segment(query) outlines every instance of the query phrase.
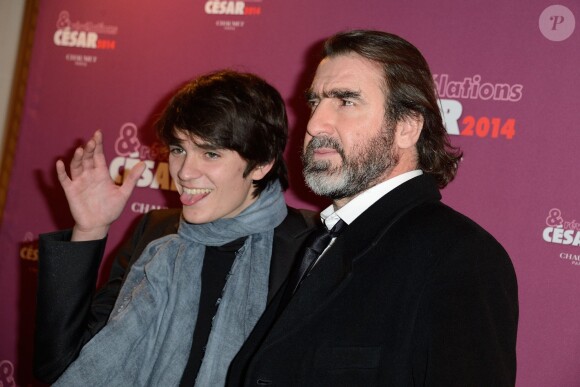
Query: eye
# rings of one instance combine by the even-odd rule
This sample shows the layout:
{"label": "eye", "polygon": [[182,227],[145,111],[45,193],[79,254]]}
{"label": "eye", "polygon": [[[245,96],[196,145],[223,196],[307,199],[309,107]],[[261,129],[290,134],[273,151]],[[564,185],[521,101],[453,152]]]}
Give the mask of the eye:
{"label": "eye", "polygon": [[212,160],[220,158],[220,154],[217,153],[212,151],[208,151],[204,153],[206,154],[205,155],[208,159],[212,159]]}
{"label": "eye", "polygon": [[319,100],[315,98],[312,98],[307,100],[307,104],[311,109],[315,109],[318,105],[319,104]]}
{"label": "eye", "polygon": [[177,156],[181,155],[185,153],[185,150],[180,146],[174,145],[170,145],[169,147],[169,151],[172,156]]}
{"label": "eye", "polygon": [[354,104],[355,103],[351,100],[347,99],[341,99],[340,102],[341,102],[341,106],[353,106]]}

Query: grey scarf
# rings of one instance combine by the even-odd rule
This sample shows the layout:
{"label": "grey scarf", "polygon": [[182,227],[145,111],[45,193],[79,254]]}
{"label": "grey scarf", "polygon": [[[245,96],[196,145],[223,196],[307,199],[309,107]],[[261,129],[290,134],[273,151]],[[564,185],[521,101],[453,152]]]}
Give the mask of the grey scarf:
{"label": "grey scarf", "polygon": [[206,224],[189,224],[181,220],[178,233],[161,238],[150,243],[132,267],[121,290],[107,325],[84,346],[78,357],[53,386],[178,386],[187,362],[197,317],[201,285],[201,270],[206,246],[220,246],[247,235],[245,243],[238,252],[222,294],[218,310],[213,320],[204,358],[196,380],[196,386],[224,386],[229,365],[265,309],[267,297],[269,272],[274,230],[285,218],[287,211],[280,186],[277,182],[264,190],[255,202],[234,218],[217,220]]}

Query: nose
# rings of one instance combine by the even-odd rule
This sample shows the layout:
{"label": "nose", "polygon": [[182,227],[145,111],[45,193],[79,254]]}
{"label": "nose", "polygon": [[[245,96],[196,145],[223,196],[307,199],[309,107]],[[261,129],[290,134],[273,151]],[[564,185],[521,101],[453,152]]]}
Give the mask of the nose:
{"label": "nose", "polygon": [[185,181],[198,178],[202,175],[200,161],[196,159],[195,155],[188,155],[187,156],[180,158],[178,162],[180,163],[178,170],[178,177],[181,181]]}
{"label": "nose", "polygon": [[313,137],[323,135],[331,135],[334,131],[334,115],[331,108],[329,101],[323,99],[323,100],[319,102],[312,112],[312,113],[307,125],[307,133]]}

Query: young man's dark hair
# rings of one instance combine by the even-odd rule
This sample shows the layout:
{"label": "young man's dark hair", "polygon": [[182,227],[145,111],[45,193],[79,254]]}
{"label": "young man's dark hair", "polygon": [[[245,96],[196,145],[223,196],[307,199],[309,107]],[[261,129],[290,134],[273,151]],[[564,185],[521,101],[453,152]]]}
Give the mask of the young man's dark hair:
{"label": "young man's dark hair", "polygon": [[274,161],[272,169],[263,179],[254,182],[255,190],[253,195],[258,196],[271,182],[279,180],[284,190],[288,186],[287,171],[283,156],[287,138],[287,117],[283,100],[278,91],[256,75],[225,70],[200,76],[182,88],[171,100],[157,123],[158,136],[165,144],[170,145],[177,143],[176,133],[181,131],[197,139],[217,147],[237,151],[248,163],[244,177],[256,167]]}

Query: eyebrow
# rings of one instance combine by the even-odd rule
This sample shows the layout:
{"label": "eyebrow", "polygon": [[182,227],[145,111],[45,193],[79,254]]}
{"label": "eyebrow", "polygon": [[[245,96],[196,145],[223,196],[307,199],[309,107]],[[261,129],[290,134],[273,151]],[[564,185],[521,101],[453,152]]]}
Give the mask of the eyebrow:
{"label": "eyebrow", "polygon": [[[322,91],[322,98],[328,98],[349,99],[360,99],[361,95],[360,91],[356,91],[349,89],[341,89],[333,89],[326,91]],[[306,100],[311,100],[320,97],[320,94],[316,93],[313,89],[309,88],[305,93]]]}
{"label": "eyebrow", "polygon": [[199,148],[205,150],[213,151],[218,150],[220,150],[227,149],[222,146],[218,146],[210,143],[200,143],[194,142],[195,145]]}
{"label": "eyebrow", "polygon": [[[201,149],[213,151],[214,150],[227,149],[222,146],[220,146],[207,142],[202,142],[194,141],[194,140],[190,138],[195,146]],[[181,139],[176,136],[175,136],[173,140],[167,145],[170,146],[181,146],[189,140],[185,139]]]}

